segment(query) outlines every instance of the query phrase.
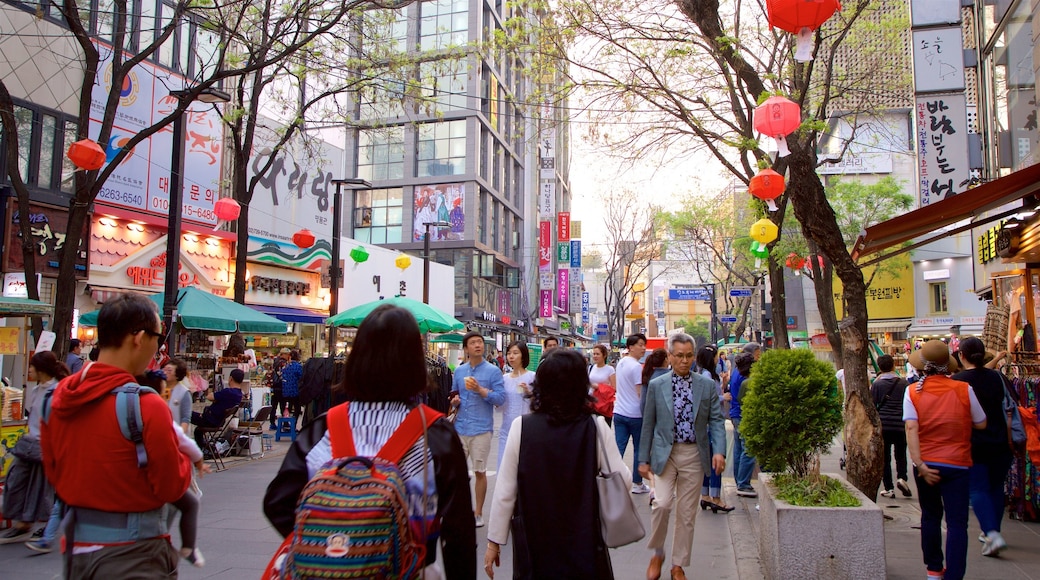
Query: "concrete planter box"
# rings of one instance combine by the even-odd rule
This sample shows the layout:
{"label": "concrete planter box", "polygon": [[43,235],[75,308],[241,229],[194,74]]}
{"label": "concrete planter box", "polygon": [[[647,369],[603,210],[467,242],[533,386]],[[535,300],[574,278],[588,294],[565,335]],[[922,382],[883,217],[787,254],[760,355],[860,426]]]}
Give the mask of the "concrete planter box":
{"label": "concrete planter box", "polygon": [[775,490],[771,489],[771,474],[763,473],[759,475],[760,522],[759,545],[761,562],[767,578],[771,580],[820,579],[836,580],[849,579],[884,579],[886,575],[886,562],[882,510],[876,504],[853,487],[839,474],[824,474],[841,482],[861,503],[861,507],[798,507],[774,497]]}

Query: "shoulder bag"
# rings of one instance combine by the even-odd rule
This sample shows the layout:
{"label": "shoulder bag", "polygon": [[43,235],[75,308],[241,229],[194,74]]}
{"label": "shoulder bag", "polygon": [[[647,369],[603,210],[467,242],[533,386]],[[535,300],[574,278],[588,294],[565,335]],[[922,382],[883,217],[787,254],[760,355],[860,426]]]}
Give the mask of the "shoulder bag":
{"label": "shoulder bag", "polygon": [[641,540],[645,535],[645,528],[632,500],[629,485],[620,471],[606,472],[609,467],[605,445],[599,434],[598,425],[594,425],[599,448],[598,473],[596,480],[598,492],[601,531],[605,545],[610,548],[616,548]]}
{"label": "shoulder bag", "polygon": [[1027,438],[1017,401],[1010,391],[1006,377],[1001,373],[998,372],[1001,377],[1004,389],[1003,408],[1005,413],[1008,426],[1009,436],[1009,441],[1013,446],[1024,445]]}

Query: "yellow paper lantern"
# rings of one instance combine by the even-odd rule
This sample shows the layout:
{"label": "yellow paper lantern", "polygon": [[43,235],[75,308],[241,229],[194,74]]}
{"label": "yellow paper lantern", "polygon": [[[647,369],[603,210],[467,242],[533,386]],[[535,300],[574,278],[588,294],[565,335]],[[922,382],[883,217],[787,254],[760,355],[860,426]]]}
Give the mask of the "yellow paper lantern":
{"label": "yellow paper lantern", "polygon": [[411,263],[411,258],[407,255],[400,255],[395,261],[395,265],[403,271],[410,267]]}
{"label": "yellow paper lantern", "polygon": [[778,227],[772,221],[763,218],[754,223],[751,227],[750,232],[750,237],[761,244],[765,245],[777,239],[778,235]]}

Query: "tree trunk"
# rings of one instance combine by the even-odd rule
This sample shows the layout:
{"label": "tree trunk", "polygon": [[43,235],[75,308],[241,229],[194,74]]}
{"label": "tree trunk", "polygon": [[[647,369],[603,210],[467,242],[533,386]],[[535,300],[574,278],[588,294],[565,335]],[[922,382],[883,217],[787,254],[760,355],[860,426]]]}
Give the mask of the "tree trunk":
{"label": "tree trunk", "polygon": [[[792,150],[790,161],[791,184],[787,187],[798,220],[807,239],[816,244],[833,265],[835,272],[843,284],[843,295],[846,306],[845,317],[840,324],[843,366],[845,370],[845,442],[847,461],[847,475],[850,482],[870,498],[875,499],[882,474],[882,442],[880,420],[872,403],[866,368],[868,352],[866,290],[862,272],[853,261],[846,247],[832,209],[827,202],[823,185],[815,171],[816,159],[808,144],[799,143]],[[833,299],[829,295],[826,302],[833,310]],[[823,299],[819,297],[821,312],[826,306]]]}
{"label": "tree trunk", "polygon": [[789,348],[789,343],[786,319],[786,294],[783,268],[776,256],[771,253],[769,257],[768,272],[770,283],[770,297],[772,305],[772,319],[773,345],[777,348]]}
{"label": "tree trunk", "polygon": [[246,283],[249,213],[250,196],[247,186],[247,180],[248,154],[236,148],[234,155],[236,162],[233,171],[233,178],[232,197],[241,205],[241,213],[236,223],[237,233],[235,263],[234,288],[234,301],[240,304],[245,304],[246,290]]}

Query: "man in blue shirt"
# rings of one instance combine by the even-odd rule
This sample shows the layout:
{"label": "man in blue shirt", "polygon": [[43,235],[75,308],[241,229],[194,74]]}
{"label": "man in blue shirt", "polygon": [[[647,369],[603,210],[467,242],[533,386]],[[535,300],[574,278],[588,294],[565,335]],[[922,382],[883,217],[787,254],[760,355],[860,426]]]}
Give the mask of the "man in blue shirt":
{"label": "man in blue shirt", "polygon": [[493,427],[493,407],[502,405],[505,401],[505,387],[501,370],[484,359],[484,339],[480,333],[471,331],[464,336],[462,343],[466,359],[454,372],[452,406],[459,407],[455,427],[475,475],[475,518],[477,527],[483,527],[482,511],[487,489],[486,469]]}

